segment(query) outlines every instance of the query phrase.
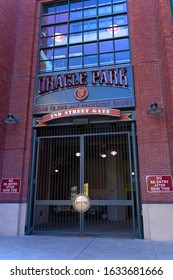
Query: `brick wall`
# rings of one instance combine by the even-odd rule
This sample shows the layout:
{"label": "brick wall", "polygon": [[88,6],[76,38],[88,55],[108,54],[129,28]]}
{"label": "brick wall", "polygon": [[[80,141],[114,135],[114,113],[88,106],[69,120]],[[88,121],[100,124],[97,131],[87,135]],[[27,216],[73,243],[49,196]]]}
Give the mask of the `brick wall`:
{"label": "brick wall", "polygon": [[[6,44],[8,44],[4,49],[4,58],[3,62],[7,67],[3,80],[1,77],[1,82],[4,86],[3,91],[5,98],[4,102],[1,98],[1,104],[4,104],[1,118],[4,119],[9,111],[21,119],[20,123],[14,124],[15,125],[3,124],[3,129],[6,133],[6,139],[4,135],[4,143],[1,142],[1,147],[3,147],[3,157],[4,159],[2,169],[2,178],[21,178],[22,186],[20,194],[0,194],[0,201],[6,202],[9,201],[15,202],[22,201],[26,201],[27,197],[28,187],[29,169],[31,149],[32,119],[33,88],[34,84],[34,79],[36,72],[33,62],[33,54],[36,58],[36,54],[33,53],[34,47],[35,16],[36,8],[36,0],[8,1],[4,0],[2,12],[6,18],[7,24],[4,25],[4,20],[2,30],[4,30],[4,38],[6,38]],[[11,81],[8,87],[8,92],[6,86],[9,77]],[[13,40],[9,39],[12,34]],[[7,30],[3,28],[7,25]]]}
{"label": "brick wall", "polygon": [[1,107],[0,114],[0,176],[1,178],[4,152],[6,136],[6,126],[3,121],[6,117],[8,113],[9,107],[9,103],[11,91],[11,82],[12,76],[13,64],[15,49],[16,30],[17,26],[17,14],[19,3],[18,1],[8,0],[1,0],[0,19],[0,43],[1,41],[0,48],[0,67],[1,71],[0,80],[0,109]]}
{"label": "brick wall", "polygon": [[[149,0],[129,0],[129,9],[131,38],[132,61],[134,69],[134,75],[136,106],[137,130],[140,175],[141,195],[143,202],[156,202],[173,201],[173,195],[168,193],[162,194],[151,194],[147,193],[145,179],[147,175],[172,175],[171,160],[172,154],[171,149],[172,141],[170,137],[172,132],[171,125],[172,100],[171,91],[172,84],[170,84],[171,74],[171,63],[173,52],[173,43],[171,46],[171,39],[172,26],[169,0],[160,1],[156,0],[151,1]],[[163,107],[164,111],[159,115],[147,115],[147,108],[149,108],[152,101],[157,102],[160,107]]]}

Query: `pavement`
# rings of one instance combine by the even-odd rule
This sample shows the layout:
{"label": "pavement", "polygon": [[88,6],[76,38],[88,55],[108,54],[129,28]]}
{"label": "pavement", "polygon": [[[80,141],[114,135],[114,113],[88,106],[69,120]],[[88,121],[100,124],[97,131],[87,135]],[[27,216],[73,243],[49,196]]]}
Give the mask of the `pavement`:
{"label": "pavement", "polygon": [[173,242],[144,240],[142,239],[118,238],[108,237],[99,237],[59,236],[38,236],[32,235],[30,236],[17,236],[13,237],[9,236],[0,236],[0,260],[173,260]]}

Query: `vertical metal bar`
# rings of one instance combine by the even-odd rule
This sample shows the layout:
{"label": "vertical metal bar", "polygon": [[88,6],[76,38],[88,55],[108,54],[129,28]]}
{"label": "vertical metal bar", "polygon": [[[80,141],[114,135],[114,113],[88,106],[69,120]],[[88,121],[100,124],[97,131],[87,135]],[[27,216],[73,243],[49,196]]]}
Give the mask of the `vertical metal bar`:
{"label": "vertical metal bar", "polygon": [[[84,191],[84,137],[82,134],[80,137],[80,154],[81,152],[80,161],[80,193],[83,193]],[[82,213],[80,213],[80,234],[82,235],[84,231],[84,214]]]}
{"label": "vertical metal bar", "polygon": [[26,228],[26,235],[30,235],[32,230],[31,231],[31,226],[33,217],[32,212],[33,208],[33,204],[34,188],[34,176],[35,166],[36,150],[37,139],[36,137],[37,133],[35,128],[33,131],[33,136],[32,140],[33,144],[32,150],[31,165],[30,171],[29,186],[29,191],[28,206],[28,210]]}
{"label": "vertical metal bar", "polygon": [[131,142],[130,135],[128,132],[128,142],[129,158],[129,169],[130,175],[129,173],[130,183],[131,196],[130,198],[132,201],[133,202],[132,207],[132,219],[133,227],[133,231],[135,234],[135,211],[134,196],[133,188],[132,175],[132,162],[131,147]]}
{"label": "vertical metal bar", "polygon": [[135,174],[134,179],[135,177],[135,184],[136,198],[137,218],[138,234],[138,238],[142,239],[143,237],[142,221],[141,216],[141,203],[139,189],[140,189],[139,182],[138,161],[137,163],[137,149],[136,140],[135,125],[136,124],[132,123],[132,146],[133,150],[134,166],[134,170]]}

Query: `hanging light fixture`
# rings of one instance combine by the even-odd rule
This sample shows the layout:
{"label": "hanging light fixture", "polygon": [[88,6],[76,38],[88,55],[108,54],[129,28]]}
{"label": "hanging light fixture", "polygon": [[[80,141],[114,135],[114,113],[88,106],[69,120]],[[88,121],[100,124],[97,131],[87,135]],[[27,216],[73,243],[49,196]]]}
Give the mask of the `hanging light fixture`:
{"label": "hanging light fixture", "polygon": [[162,112],[163,110],[163,108],[159,107],[158,106],[156,102],[152,102],[150,107],[148,108],[147,113],[148,114],[157,114]]}
{"label": "hanging light fixture", "polygon": [[6,119],[3,121],[8,124],[12,124],[19,123],[20,122],[20,118],[14,117],[14,115],[10,113],[8,113],[8,115]]}

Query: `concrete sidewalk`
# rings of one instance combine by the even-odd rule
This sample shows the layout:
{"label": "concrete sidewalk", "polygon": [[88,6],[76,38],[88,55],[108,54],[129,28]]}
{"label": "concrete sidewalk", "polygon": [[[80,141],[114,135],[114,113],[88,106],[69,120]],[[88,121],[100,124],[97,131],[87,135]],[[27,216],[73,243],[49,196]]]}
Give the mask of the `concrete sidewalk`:
{"label": "concrete sidewalk", "polygon": [[50,236],[36,236],[8,237],[0,236],[0,260],[124,260],[173,260],[173,242],[166,242],[145,240],[121,238],[94,237]]}

